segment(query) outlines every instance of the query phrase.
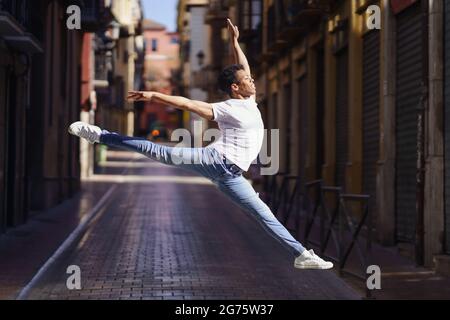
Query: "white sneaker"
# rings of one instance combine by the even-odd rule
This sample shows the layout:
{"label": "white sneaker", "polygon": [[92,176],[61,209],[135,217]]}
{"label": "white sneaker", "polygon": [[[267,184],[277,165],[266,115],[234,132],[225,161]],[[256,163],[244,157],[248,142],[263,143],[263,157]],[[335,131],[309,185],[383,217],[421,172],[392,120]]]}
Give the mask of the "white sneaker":
{"label": "white sneaker", "polygon": [[97,126],[92,125],[80,121],[72,123],[69,127],[68,132],[73,135],[86,139],[89,143],[93,144],[97,142],[98,144],[100,141],[100,136],[102,132],[101,128]]}
{"label": "white sneaker", "polygon": [[294,262],[294,266],[295,268],[304,269],[329,269],[333,267],[333,263],[328,261],[323,260],[323,259],[316,255],[312,249],[310,250],[305,250],[302,254],[302,255],[296,258]]}

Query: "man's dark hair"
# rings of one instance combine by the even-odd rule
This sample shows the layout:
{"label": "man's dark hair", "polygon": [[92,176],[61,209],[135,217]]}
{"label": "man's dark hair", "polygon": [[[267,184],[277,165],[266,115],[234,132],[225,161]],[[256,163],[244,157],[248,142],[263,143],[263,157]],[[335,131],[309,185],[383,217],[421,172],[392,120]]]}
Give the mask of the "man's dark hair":
{"label": "man's dark hair", "polygon": [[242,64],[232,64],[234,65],[227,66],[220,74],[218,78],[218,85],[220,90],[226,93],[231,96],[231,86],[233,83],[237,83],[236,73],[240,70],[245,70]]}

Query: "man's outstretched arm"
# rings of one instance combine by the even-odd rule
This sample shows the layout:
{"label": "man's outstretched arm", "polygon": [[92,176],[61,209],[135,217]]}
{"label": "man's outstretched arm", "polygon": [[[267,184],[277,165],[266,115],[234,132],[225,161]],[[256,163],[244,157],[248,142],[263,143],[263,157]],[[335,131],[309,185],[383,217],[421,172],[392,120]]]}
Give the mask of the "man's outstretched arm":
{"label": "man's outstretched arm", "polygon": [[159,102],[163,104],[173,106],[179,109],[184,110],[195,113],[204,118],[208,120],[213,120],[213,112],[212,105],[208,103],[202,101],[192,100],[184,97],[178,96],[173,96],[151,91],[130,91],[127,96],[127,100],[132,101],[154,101]]}
{"label": "man's outstretched arm", "polygon": [[244,68],[250,77],[251,76],[251,72],[249,64],[247,59],[239,44],[238,40],[239,38],[239,32],[238,27],[233,25],[230,19],[227,19],[229,33],[230,35],[230,43],[232,47],[233,52],[234,62],[236,64],[241,64]]}

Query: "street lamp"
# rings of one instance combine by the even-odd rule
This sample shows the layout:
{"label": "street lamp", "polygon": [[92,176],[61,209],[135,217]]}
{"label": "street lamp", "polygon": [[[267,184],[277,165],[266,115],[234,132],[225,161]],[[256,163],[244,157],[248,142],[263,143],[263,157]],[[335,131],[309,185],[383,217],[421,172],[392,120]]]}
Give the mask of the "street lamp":
{"label": "street lamp", "polygon": [[110,38],[114,41],[118,40],[120,36],[120,25],[118,22],[114,21],[112,21],[108,26],[108,31]]}

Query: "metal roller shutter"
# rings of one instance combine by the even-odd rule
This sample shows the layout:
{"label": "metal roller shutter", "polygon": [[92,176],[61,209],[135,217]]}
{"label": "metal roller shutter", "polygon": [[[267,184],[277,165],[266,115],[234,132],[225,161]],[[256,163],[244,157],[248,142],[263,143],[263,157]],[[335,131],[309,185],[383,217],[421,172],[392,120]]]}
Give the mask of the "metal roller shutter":
{"label": "metal roller shutter", "polygon": [[363,40],[363,193],[371,195],[370,204],[372,209],[375,204],[376,188],[376,163],[379,157],[379,83],[380,79],[379,75],[380,67],[379,59],[380,45],[380,33],[377,29],[365,34]]}
{"label": "metal roller shutter", "polygon": [[444,1],[445,5],[445,76],[445,86],[444,90],[445,94],[445,249],[446,253],[450,254],[450,1]]}
{"label": "metal roller shutter", "polygon": [[416,193],[417,129],[417,111],[420,101],[422,88],[421,84],[423,68],[422,45],[422,25],[420,4],[418,3],[400,13],[397,17],[397,40],[396,101],[396,232],[397,240],[401,242],[414,242],[417,218],[416,209]]}
{"label": "metal roller shutter", "polygon": [[345,185],[345,169],[347,160],[348,122],[348,50],[343,48],[336,56],[336,77],[337,75],[336,84],[336,185],[344,187]]}
{"label": "metal roller shutter", "polygon": [[324,111],[324,53],[323,44],[317,49],[317,61],[316,70],[317,74],[316,87],[316,149],[316,179],[320,179],[322,176],[322,167],[324,163],[324,121],[323,117]]}
{"label": "metal roller shutter", "polygon": [[6,130],[5,126],[6,120],[6,112],[7,98],[6,94],[8,90],[7,88],[6,71],[4,67],[0,67],[0,128],[0,234],[6,230],[6,216],[5,199],[6,181],[5,177],[6,173]]}

